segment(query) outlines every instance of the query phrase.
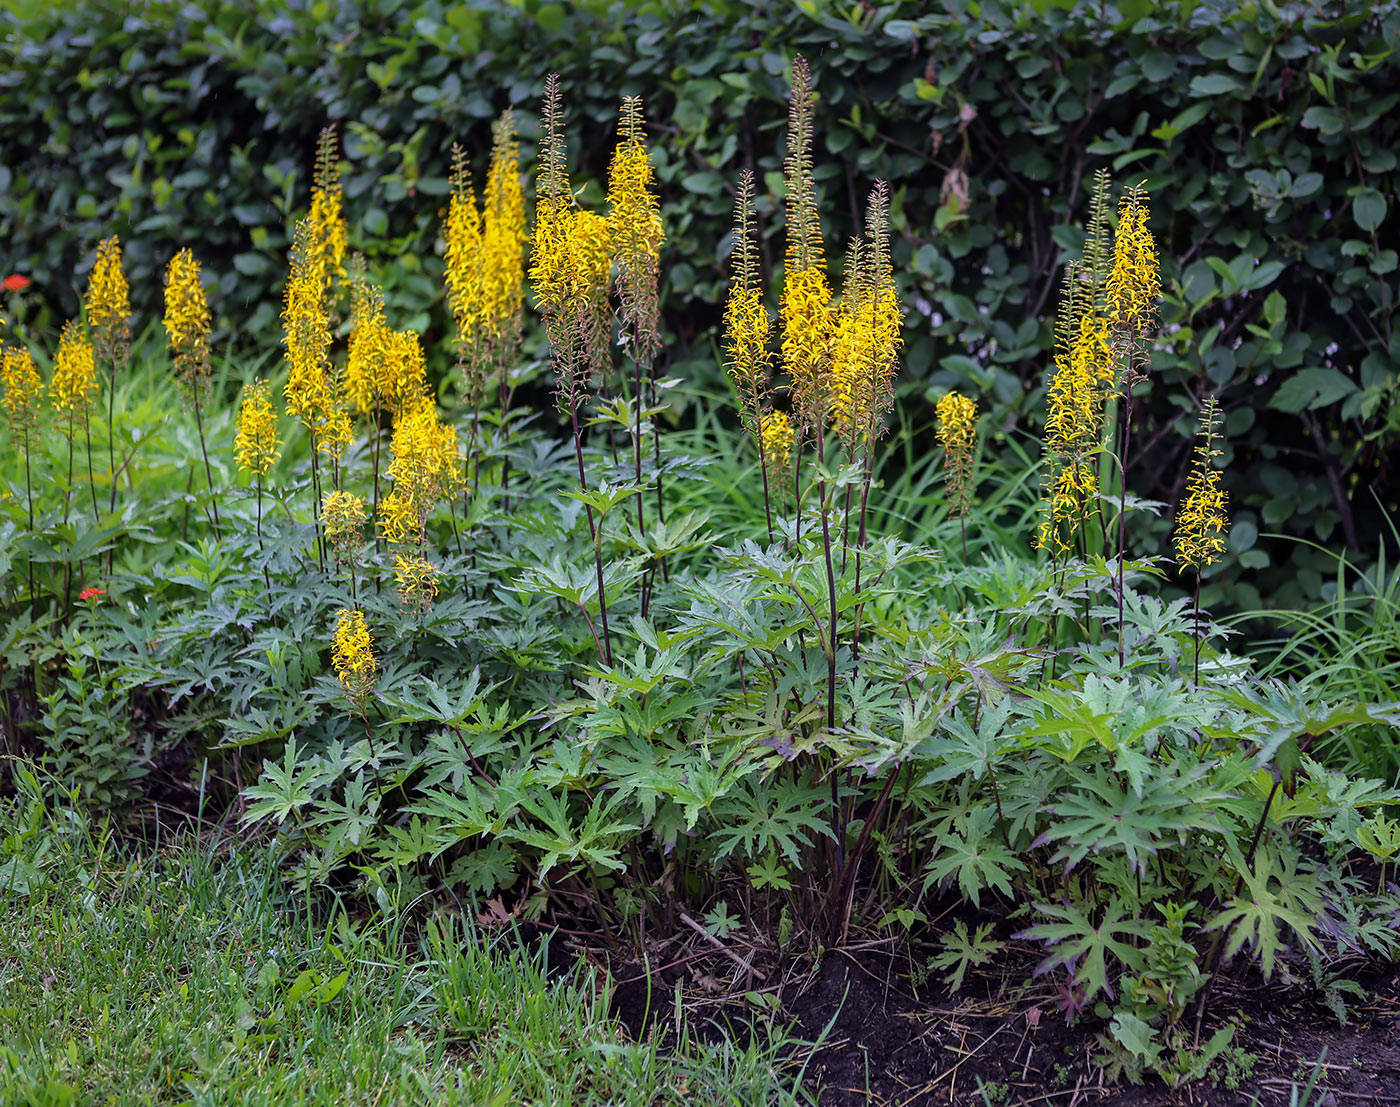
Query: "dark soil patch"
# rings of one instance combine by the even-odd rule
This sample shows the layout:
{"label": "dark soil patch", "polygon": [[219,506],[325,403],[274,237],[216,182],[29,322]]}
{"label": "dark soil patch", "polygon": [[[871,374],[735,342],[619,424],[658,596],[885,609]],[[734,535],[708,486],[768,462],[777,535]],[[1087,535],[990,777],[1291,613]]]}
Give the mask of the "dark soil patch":
{"label": "dark soil patch", "polygon": [[[1053,983],[1031,980],[1034,957],[1016,954],[951,995],[935,976],[917,988],[907,960],[882,952],[831,952],[817,969],[744,956],[752,975],[737,973],[733,949],[710,956],[691,945],[689,957],[650,962],[667,966],[649,976],[644,962],[613,962],[613,1011],[635,1037],[654,1029],[667,1041],[678,987],[693,1032],[704,1038],[728,1037],[742,1041],[766,1017],[743,992],[748,989],[777,996],[779,1025],[795,1017],[794,1035],[820,1048],[795,1050],[795,1064],[806,1062],[805,1088],[817,1091],[819,1107],[915,1107],[926,1104],[1013,1107],[1122,1104],[1126,1107],[1288,1107],[1295,1087],[1312,1107],[1400,1107],[1400,967],[1369,976],[1353,971],[1367,997],[1348,1003],[1348,1024],[1341,1027],[1312,985],[1305,966],[1282,966],[1268,985],[1248,970],[1232,981],[1228,964],[1212,996],[1200,1039],[1204,1041],[1228,1022],[1236,1024],[1233,1042],[1202,1080],[1174,1089],[1152,1075],[1136,1085],[1107,1071],[1102,1063],[1104,1023],[1088,1013],[1071,1026],[1057,1005],[1062,996]],[[1326,1051],[1311,1101],[1301,1092]]]}
{"label": "dark soil patch", "polygon": [[1227,1058],[1216,1062],[1208,1079],[1175,1090],[1150,1076],[1142,1085],[1112,1084],[1095,1059],[1102,1022],[1087,1016],[1071,1027],[1053,1006],[1054,991],[1043,986],[991,988],[988,995],[960,1000],[930,987],[916,996],[910,980],[867,958],[830,955],[811,989],[784,1008],[797,1014],[801,1034],[812,1040],[831,1022],[827,1038],[807,1069],[823,1107],[902,1107],[925,1104],[1020,1105],[1120,1104],[1129,1107],[1288,1105],[1294,1084],[1302,1088],[1325,1047],[1325,1063],[1312,1100],[1314,1107],[1348,1107],[1355,1104],[1400,1105],[1400,970],[1366,982],[1368,999],[1351,1007],[1349,1024],[1342,1028],[1306,986],[1276,980],[1269,987],[1218,987],[1202,1035],[1207,1038],[1230,1012],[1239,1024]]}

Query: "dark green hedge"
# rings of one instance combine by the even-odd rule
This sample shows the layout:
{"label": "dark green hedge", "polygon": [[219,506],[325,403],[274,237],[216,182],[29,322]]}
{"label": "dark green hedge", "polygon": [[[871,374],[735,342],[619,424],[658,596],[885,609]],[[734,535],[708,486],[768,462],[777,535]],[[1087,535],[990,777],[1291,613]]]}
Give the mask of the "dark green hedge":
{"label": "dark green hedge", "polygon": [[624,4],[377,2],[199,3],[73,4],[54,11],[0,14],[0,267],[29,275],[49,314],[30,321],[49,325],[73,309],[95,243],[115,230],[126,242],[141,311],[157,311],[160,267],[179,245],[191,244],[218,280],[217,311],[228,336],[272,340],[290,216],[305,204],[316,131],[330,119],[346,139],[348,211],[400,317],[430,329],[441,321],[435,238],[451,141],[486,150],[490,118],[513,103],[531,132],[545,72],[560,71],[570,100],[576,170],[596,201],[610,148],[613,116],[622,93],[647,96],[670,234],[666,312],[673,366],[716,381],[712,341],[726,265],[730,188],[740,166],[756,169],[767,214],[777,203],[789,58],[800,50],[814,63],[829,244],[843,243],[874,177],[892,180],[899,266],[909,307],[906,387],[917,415],[925,395],[957,382],[985,396],[1009,434],[1038,422],[1060,264],[1079,247],[1088,183],[1097,167],[1150,185],[1169,289],[1156,377],[1144,402],[1135,490],[1170,503],[1184,480],[1193,402],[1218,390],[1228,417],[1236,558],[1219,579],[1239,583],[1230,603],[1249,606],[1254,585],[1287,603],[1324,593],[1323,561],[1305,547],[1259,540],[1270,530],[1367,551],[1400,503],[1394,446],[1399,428],[1395,183],[1400,121],[1400,10],[1395,3],[1153,3],[948,3],[935,15],[922,3],[703,0]]}

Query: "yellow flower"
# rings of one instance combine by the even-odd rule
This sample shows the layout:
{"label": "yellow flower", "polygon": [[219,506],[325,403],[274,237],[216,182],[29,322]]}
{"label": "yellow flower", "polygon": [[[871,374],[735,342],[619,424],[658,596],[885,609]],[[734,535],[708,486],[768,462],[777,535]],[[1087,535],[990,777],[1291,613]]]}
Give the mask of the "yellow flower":
{"label": "yellow flower", "polygon": [[771,409],[763,413],[760,425],[760,433],[763,449],[763,458],[769,481],[782,487],[791,476],[792,454],[795,438],[794,429],[785,411]]}
{"label": "yellow flower", "polygon": [[330,341],[329,319],[322,287],[311,261],[313,229],[309,220],[300,220],[295,227],[288,280],[284,294],[283,326],[289,371],[284,390],[289,412],[307,425],[323,402],[322,392],[327,388],[328,352]]}
{"label": "yellow flower", "polygon": [[566,168],[566,149],[562,132],[562,102],[557,74],[550,74],[546,81],[546,96],[543,110],[535,225],[533,233],[529,275],[542,316],[557,378],[556,401],[563,412],[575,411],[589,382],[586,369],[603,375],[610,362],[611,315],[608,299],[612,261],[609,221],[598,215],[573,209]]}
{"label": "yellow flower", "polygon": [[758,263],[756,237],[753,226],[753,203],[754,183],[752,171],[745,169],[740,172],[735,203],[731,283],[724,315],[727,367],[736,384],[743,423],[756,437],[761,433],[761,413],[769,393],[772,356],[769,346],[773,321],[764,303]]}
{"label": "yellow flower", "polygon": [[1110,311],[1118,328],[1131,331],[1141,331],[1150,327],[1160,295],[1160,270],[1155,241],[1147,225],[1149,215],[1145,192],[1139,187],[1133,187],[1120,201],[1118,226],[1114,235],[1113,264],[1107,282]]}
{"label": "yellow flower", "polygon": [[69,320],[63,327],[50,386],[50,393],[55,410],[71,418],[86,411],[97,388],[95,357],[92,346],[84,336],[76,320]]}
{"label": "yellow flower", "polygon": [[445,245],[444,274],[449,303],[457,328],[457,341],[465,352],[470,342],[477,337],[485,316],[485,266],[482,219],[465,166],[465,158],[460,148],[453,147],[452,189],[443,233]]}
{"label": "yellow flower", "polygon": [[546,204],[544,212],[537,211],[532,264],[530,275],[546,325],[551,347],[560,369],[560,402],[567,410],[571,397],[581,393],[584,384],[575,355],[581,352],[592,371],[602,373],[607,368],[610,319],[608,300],[611,264],[609,227],[607,219],[592,212],[567,210],[555,211]]}
{"label": "yellow flower", "polygon": [[831,290],[825,273],[825,260],[812,166],[813,100],[809,68],[803,56],[794,57],[787,153],[784,165],[787,224],[784,278],[779,307],[782,361],[791,381],[795,409],[799,422],[820,434],[827,419],[832,384],[829,371],[834,327]]}
{"label": "yellow flower", "polygon": [[395,580],[402,606],[422,613],[431,607],[438,593],[439,581],[438,569],[424,557],[416,555],[408,556],[398,555],[395,559]]}
{"label": "yellow flower", "polygon": [[286,288],[283,321],[289,371],[284,391],[288,409],[313,434],[318,450],[338,459],[351,438],[352,429],[339,383],[332,374],[330,359],[331,332],[325,280],[318,271],[316,234],[320,233],[308,218],[296,224],[291,255],[291,269]]}
{"label": "yellow flower", "polygon": [[122,257],[119,239],[114,234],[99,245],[95,262],[89,276],[85,299],[87,321],[105,361],[120,354],[130,340],[129,318],[131,314],[128,283],[122,268]]}
{"label": "yellow flower", "polygon": [[970,505],[972,464],[977,442],[976,424],[977,402],[954,391],[941,396],[936,406],[937,426],[937,439],[945,448],[945,477],[949,499],[956,514],[965,514]]}
{"label": "yellow flower", "polygon": [[609,171],[609,222],[612,254],[618,265],[618,289],[624,318],[631,324],[637,345],[632,356],[645,362],[654,356],[660,344],[658,287],[660,250],[664,237],[653,173],[644,136],[641,97],[630,96],[623,99],[620,128],[622,138],[615,151]]}
{"label": "yellow flower", "polygon": [[385,337],[385,356],[381,364],[379,393],[387,410],[396,413],[418,405],[427,394],[426,364],[419,335],[411,329],[397,332],[389,331]]}
{"label": "yellow flower", "polygon": [[483,267],[486,271],[485,324],[493,336],[506,342],[498,351],[504,356],[518,338],[523,304],[524,250],[526,238],[525,200],[522,186],[518,144],[513,113],[507,108],[493,127],[493,146],[484,196]]}
{"label": "yellow flower", "polygon": [[333,491],[324,495],[321,511],[326,537],[334,549],[338,560],[347,560],[361,540],[363,526],[366,520],[366,508],[363,499],[351,493],[340,491]]}
{"label": "yellow flower", "polygon": [[268,381],[258,378],[245,387],[240,407],[235,442],[235,454],[240,467],[258,476],[265,476],[276,461],[278,452],[277,417],[270,397]]}
{"label": "yellow flower", "polygon": [[386,501],[381,503],[381,525],[388,540],[396,543],[410,537],[421,542],[427,514],[443,496],[455,490],[461,479],[461,458],[457,450],[455,427],[438,419],[435,404],[425,395],[420,395],[418,401],[400,411],[395,419],[391,447],[393,456],[386,473],[393,480],[395,503],[391,508]]}
{"label": "yellow flower", "polygon": [[320,133],[310,212],[308,218],[312,230],[308,255],[308,272],[319,285],[324,295],[328,295],[333,280],[345,278],[344,258],[348,245],[348,231],[342,208],[342,189],[337,158],[337,142],[334,127],[327,127]]}
{"label": "yellow flower", "polygon": [[6,348],[0,357],[0,381],[4,388],[0,401],[12,430],[16,434],[22,434],[37,426],[38,402],[42,381],[27,350]]}
{"label": "yellow flower", "polygon": [[347,696],[358,708],[363,709],[363,701],[374,688],[377,675],[377,664],[373,650],[373,642],[366,625],[363,612],[353,609],[342,609],[338,612],[332,647],[332,666]]}
{"label": "yellow flower", "polygon": [[825,422],[832,383],[828,372],[833,331],[833,317],[830,288],[825,273],[817,267],[799,271],[786,270],[780,304],[780,317],[782,328],[781,348],[784,366],[790,378],[797,410],[803,423],[819,428]]}
{"label": "yellow flower", "polygon": [[378,523],[383,537],[391,544],[420,544],[424,537],[425,521],[410,497],[405,493],[396,489],[380,501]]}
{"label": "yellow flower", "polygon": [[346,393],[355,410],[362,414],[370,413],[384,404],[385,362],[391,353],[390,348],[395,340],[386,323],[382,292],[366,280],[361,280],[354,285],[352,320],[345,374]]}
{"label": "yellow flower", "polygon": [[207,381],[209,370],[209,349],[210,315],[200,275],[200,264],[187,246],[180,250],[169,263],[165,277],[165,309],[164,322],[177,374],[188,389],[198,393]]}
{"label": "yellow flower", "polygon": [[1226,550],[1224,536],[1228,527],[1227,494],[1221,486],[1221,472],[1214,464],[1214,458],[1221,456],[1222,451],[1216,448],[1219,407],[1212,397],[1207,402],[1202,414],[1195,453],[1196,457],[1187,485],[1187,495],[1177,514],[1174,541],[1179,566],[1199,571],[1217,561]]}

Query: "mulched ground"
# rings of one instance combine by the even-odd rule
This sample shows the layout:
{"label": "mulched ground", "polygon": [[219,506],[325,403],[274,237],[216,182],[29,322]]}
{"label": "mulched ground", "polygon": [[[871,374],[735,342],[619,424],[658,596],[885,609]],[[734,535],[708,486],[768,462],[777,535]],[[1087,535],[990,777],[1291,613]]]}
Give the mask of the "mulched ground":
{"label": "mulched ground", "polygon": [[753,999],[742,1001],[742,989],[776,996],[782,1016],[798,1018],[797,1033],[809,1040],[826,1037],[807,1063],[806,1086],[819,1088],[819,1107],[914,1107],[925,1104],[1070,1107],[1176,1107],[1288,1106],[1296,1084],[1301,1107],[1303,1087],[1326,1049],[1311,1107],[1400,1106],[1400,968],[1375,977],[1358,976],[1368,996],[1348,1003],[1349,1023],[1341,1027],[1308,983],[1306,974],[1280,972],[1267,987],[1251,976],[1238,983],[1222,977],[1201,1034],[1204,1041],[1231,1015],[1238,1024],[1227,1060],[1217,1061],[1208,1078],[1174,1090],[1151,1076],[1142,1084],[1112,1083],[1095,1059],[1104,1024],[1088,1015],[1071,1027],[1055,1005],[1055,987],[1042,982],[1029,983],[1033,960],[1016,958],[950,996],[935,978],[916,990],[905,962],[878,951],[828,953],[820,968],[801,973],[792,965],[781,980],[767,980],[739,950],[692,958],[652,977],[649,998],[643,965],[613,966],[616,1011],[635,1032],[642,1028],[647,1007],[666,1016],[677,984],[693,1014],[710,1014],[730,1035],[756,1014]]}

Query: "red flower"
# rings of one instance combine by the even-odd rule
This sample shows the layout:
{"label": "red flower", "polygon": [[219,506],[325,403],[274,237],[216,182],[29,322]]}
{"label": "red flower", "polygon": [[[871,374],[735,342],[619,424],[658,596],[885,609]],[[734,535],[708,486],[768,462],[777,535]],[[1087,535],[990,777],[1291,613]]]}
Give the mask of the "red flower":
{"label": "red flower", "polygon": [[90,587],[85,589],[80,593],[79,598],[85,601],[95,599],[97,596],[106,594],[106,590],[94,587]]}
{"label": "red flower", "polygon": [[20,292],[27,288],[31,282],[28,278],[20,274],[11,274],[0,283],[6,291],[13,292]]}

